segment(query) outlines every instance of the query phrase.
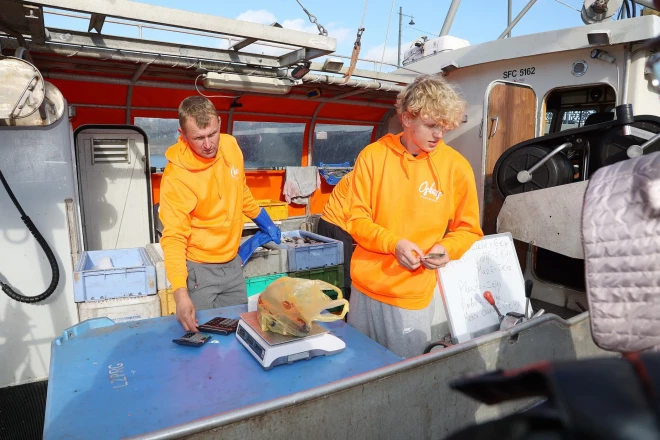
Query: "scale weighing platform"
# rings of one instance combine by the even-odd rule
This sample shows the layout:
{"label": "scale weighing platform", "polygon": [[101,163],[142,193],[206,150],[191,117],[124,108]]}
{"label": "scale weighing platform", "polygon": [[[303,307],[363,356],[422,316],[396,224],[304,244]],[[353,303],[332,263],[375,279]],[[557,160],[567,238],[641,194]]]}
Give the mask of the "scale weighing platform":
{"label": "scale weighing platform", "polygon": [[289,364],[301,360],[307,360],[317,356],[326,356],[342,352],[346,347],[345,342],[333,335],[326,329],[314,322],[309,335],[304,337],[287,336],[268,331],[263,331],[258,321],[257,312],[241,313],[236,335],[238,340],[259,363],[266,371],[278,365]]}

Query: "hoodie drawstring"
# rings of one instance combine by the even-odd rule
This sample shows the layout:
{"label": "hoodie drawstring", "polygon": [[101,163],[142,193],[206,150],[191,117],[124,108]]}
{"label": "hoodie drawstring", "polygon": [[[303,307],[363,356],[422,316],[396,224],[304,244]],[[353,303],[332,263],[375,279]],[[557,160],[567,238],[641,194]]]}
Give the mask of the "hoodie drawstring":
{"label": "hoodie drawstring", "polygon": [[430,155],[427,155],[426,160],[429,162],[432,175],[437,188],[440,190],[440,184],[439,173],[437,168],[433,160],[432,161]]}

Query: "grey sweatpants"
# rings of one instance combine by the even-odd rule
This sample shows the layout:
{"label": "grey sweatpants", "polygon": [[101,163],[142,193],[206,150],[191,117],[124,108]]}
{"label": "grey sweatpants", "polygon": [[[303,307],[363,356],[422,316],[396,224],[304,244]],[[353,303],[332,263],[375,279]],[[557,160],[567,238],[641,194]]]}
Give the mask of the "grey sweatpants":
{"label": "grey sweatpants", "polygon": [[187,285],[189,295],[197,311],[242,304],[247,304],[247,292],[240,257],[236,256],[231,262],[215,264],[187,261],[188,276]]}
{"label": "grey sweatpants", "polygon": [[352,286],[347,323],[399,356],[406,358],[422,355],[424,350],[431,343],[431,328],[435,307],[435,297],[427,307],[421,310],[411,310],[389,305],[371,298]]}

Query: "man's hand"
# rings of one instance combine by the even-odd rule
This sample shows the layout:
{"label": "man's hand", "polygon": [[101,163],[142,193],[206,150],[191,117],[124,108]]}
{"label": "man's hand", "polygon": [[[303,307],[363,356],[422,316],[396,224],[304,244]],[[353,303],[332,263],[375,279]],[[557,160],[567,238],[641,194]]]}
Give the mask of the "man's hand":
{"label": "man's hand", "polygon": [[185,331],[192,331],[197,332],[198,330],[197,326],[198,322],[196,318],[196,310],[189,296],[187,288],[178,288],[173,294],[176,304],[176,316],[178,321],[183,327]]}
{"label": "man's hand", "polygon": [[422,258],[421,262],[427,269],[432,270],[436,270],[440,268],[445,266],[450,260],[446,249],[440,244],[435,244],[430,250],[428,254],[444,254],[444,256],[440,258]]}
{"label": "man's hand", "polygon": [[425,253],[414,243],[405,239],[402,239],[397,242],[395,250],[395,257],[401,266],[409,270],[414,271],[420,267],[420,256]]}

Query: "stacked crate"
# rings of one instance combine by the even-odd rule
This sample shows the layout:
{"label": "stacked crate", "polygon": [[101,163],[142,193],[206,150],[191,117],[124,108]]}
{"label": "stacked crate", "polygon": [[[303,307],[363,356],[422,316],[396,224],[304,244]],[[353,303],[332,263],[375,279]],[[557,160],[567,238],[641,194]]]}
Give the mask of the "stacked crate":
{"label": "stacked crate", "polygon": [[165,268],[163,251],[160,243],[153,243],[145,245],[146,251],[155,268],[157,289],[161,308],[161,315],[164,316],[172,315],[176,314],[176,306],[171,288],[171,285],[167,278]]}
{"label": "stacked crate", "polygon": [[131,249],[121,249],[83,252],[73,274],[74,299],[78,306],[80,321],[101,317],[107,317],[117,322],[121,322],[152,318],[160,316],[159,300],[156,294],[156,272],[144,248],[133,248]]}
{"label": "stacked crate", "polygon": [[[343,285],[343,243],[339,241],[301,230],[282,232],[283,237],[302,238],[309,238],[322,243],[293,246],[283,242],[279,245],[269,243],[255,251],[243,268],[243,272],[246,279],[248,310],[256,310],[257,301],[260,294],[274,281],[285,276],[300,278],[323,280],[341,289]],[[176,307],[170,285],[166,277],[162,249],[159,244],[151,244],[145,247],[155,268],[158,292],[163,316],[171,315],[176,313]],[[335,299],[337,295],[335,291],[327,291],[328,296]]]}

